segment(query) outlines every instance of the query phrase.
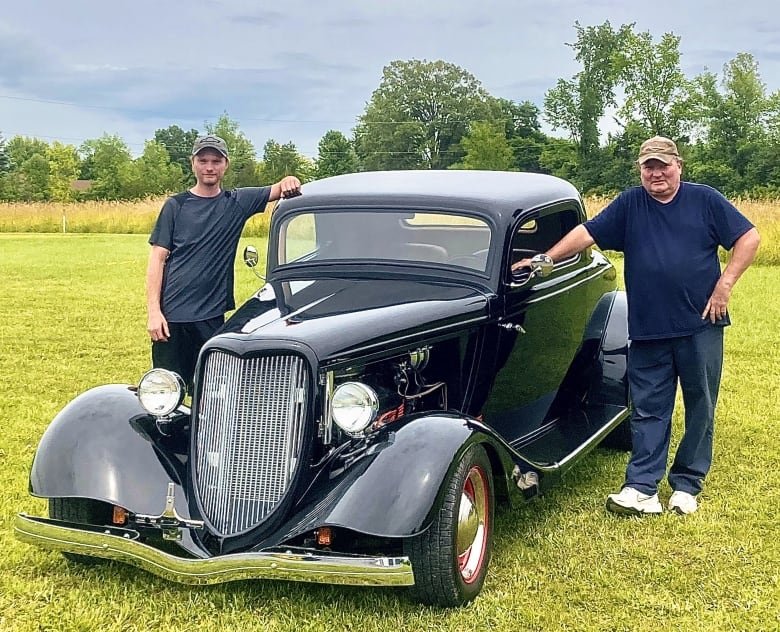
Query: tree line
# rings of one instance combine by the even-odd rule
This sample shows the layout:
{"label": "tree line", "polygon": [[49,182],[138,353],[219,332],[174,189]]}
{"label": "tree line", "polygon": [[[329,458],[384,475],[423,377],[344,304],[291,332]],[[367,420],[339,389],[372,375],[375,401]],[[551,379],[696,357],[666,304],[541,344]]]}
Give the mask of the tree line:
{"label": "tree line", "polygon": [[[301,155],[293,142],[281,144],[269,138],[259,157],[252,143],[226,112],[214,123],[206,123],[204,132],[223,136],[232,152],[226,187],[268,184],[289,173],[304,181],[363,170],[440,169],[487,169],[543,172],[566,178],[587,193],[609,194],[636,183],[635,157],[643,139],[658,134],[674,138],[685,157],[685,178],[712,185],[730,196],[780,197],[780,90],[769,93],[753,56],[742,52],[726,63],[719,74],[708,71],[689,78],[681,69],[680,38],[670,32],[655,40],[649,32],[637,32],[634,23],[613,27],[608,21],[596,26],[574,25],[576,39],[569,45],[580,70],[570,78],[561,78],[546,92],[542,108],[529,101],[515,101],[491,96],[473,74],[447,61],[401,60],[390,62],[349,136],[330,129],[320,140],[315,160]],[[191,185],[190,148],[199,131],[172,126],[157,130],[136,159],[120,137],[109,135],[85,141],[80,147],[18,136],[0,140],[0,200],[132,199],[180,190]],[[89,187],[78,191],[73,181],[88,181]],[[548,126],[561,137],[542,132],[543,121]],[[605,119],[611,132],[602,133]]]}

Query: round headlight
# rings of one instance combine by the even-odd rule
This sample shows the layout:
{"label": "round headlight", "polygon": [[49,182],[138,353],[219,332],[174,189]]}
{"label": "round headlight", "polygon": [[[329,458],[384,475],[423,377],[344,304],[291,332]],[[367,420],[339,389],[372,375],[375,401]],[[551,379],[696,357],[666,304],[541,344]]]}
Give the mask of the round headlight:
{"label": "round headlight", "polygon": [[185,385],[183,380],[177,373],[163,369],[152,369],[141,378],[138,388],[138,398],[144,409],[156,416],[167,416],[177,408],[184,398]]}
{"label": "round headlight", "polygon": [[335,389],[332,400],[332,412],[334,421],[342,430],[351,435],[360,434],[375,419],[379,406],[377,394],[371,387],[359,382],[346,382]]}

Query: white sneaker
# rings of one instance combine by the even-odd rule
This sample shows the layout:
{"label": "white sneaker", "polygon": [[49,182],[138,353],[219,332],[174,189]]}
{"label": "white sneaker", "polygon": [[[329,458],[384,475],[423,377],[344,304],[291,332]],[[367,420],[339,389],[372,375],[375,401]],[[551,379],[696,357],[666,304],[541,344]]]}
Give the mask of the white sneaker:
{"label": "white sneaker", "polygon": [[698,504],[695,496],[683,491],[674,491],[671,496],[668,505],[669,509],[680,515],[684,515],[693,513],[698,509]]}
{"label": "white sneaker", "polygon": [[631,487],[625,487],[618,493],[609,495],[606,502],[606,509],[612,512],[625,515],[637,516],[649,514],[661,514],[663,509],[657,494],[650,495],[644,494]]}

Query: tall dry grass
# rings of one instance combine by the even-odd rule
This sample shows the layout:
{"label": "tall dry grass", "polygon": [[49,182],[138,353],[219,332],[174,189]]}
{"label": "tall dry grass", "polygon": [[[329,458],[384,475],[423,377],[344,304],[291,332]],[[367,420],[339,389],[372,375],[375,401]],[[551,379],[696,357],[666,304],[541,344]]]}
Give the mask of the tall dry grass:
{"label": "tall dry grass", "polygon": [[[150,233],[165,197],[133,201],[112,202],[106,201],[92,201],[72,203],[0,203],[0,232],[85,233],[146,234]],[[762,244],[755,262],[772,265],[780,265],[780,200],[773,201],[738,199],[733,202],[757,227],[762,237]],[[253,217],[245,227],[244,237],[262,237],[267,235],[270,218],[270,211]],[[592,196],[584,198],[588,216],[593,217],[609,203],[610,198]]]}
{"label": "tall dry grass", "polygon": [[[0,203],[0,232],[75,233],[146,234],[151,232],[160,210],[166,198],[162,196],[135,201],[90,201],[67,203],[44,202],[12,203]],[[267,236],[270,213],[256,215],[248,222],[244,232],[245,236]]]}

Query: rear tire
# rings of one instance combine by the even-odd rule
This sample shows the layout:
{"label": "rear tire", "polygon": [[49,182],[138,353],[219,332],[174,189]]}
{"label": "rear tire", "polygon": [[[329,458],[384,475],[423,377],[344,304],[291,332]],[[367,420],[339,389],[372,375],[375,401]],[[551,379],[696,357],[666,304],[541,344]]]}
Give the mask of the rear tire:
{"label": "rear tire", "polygon": [[[113,509],[111,505],[100,501],[82,498],[49,498],[49,516],[54,519],[77,523],[95,525],[108,525],[112,523],[112,517]],[[93,565],[103,563],[104,559],[66,552],[61,554],[70,562],[86,565]]]}
{"label": "rear tire", "polygon": [[421,602],[448,607],[464,605],[476,597],[483,587],[492,549],[494,502],[493,480],[489,458],[481,445],[474,445],[467,449],[452,475],[445,483],[445,496],[433,522],[426,531],[405,541],[404,550],[411,560],[415,579],[414,594]]}

